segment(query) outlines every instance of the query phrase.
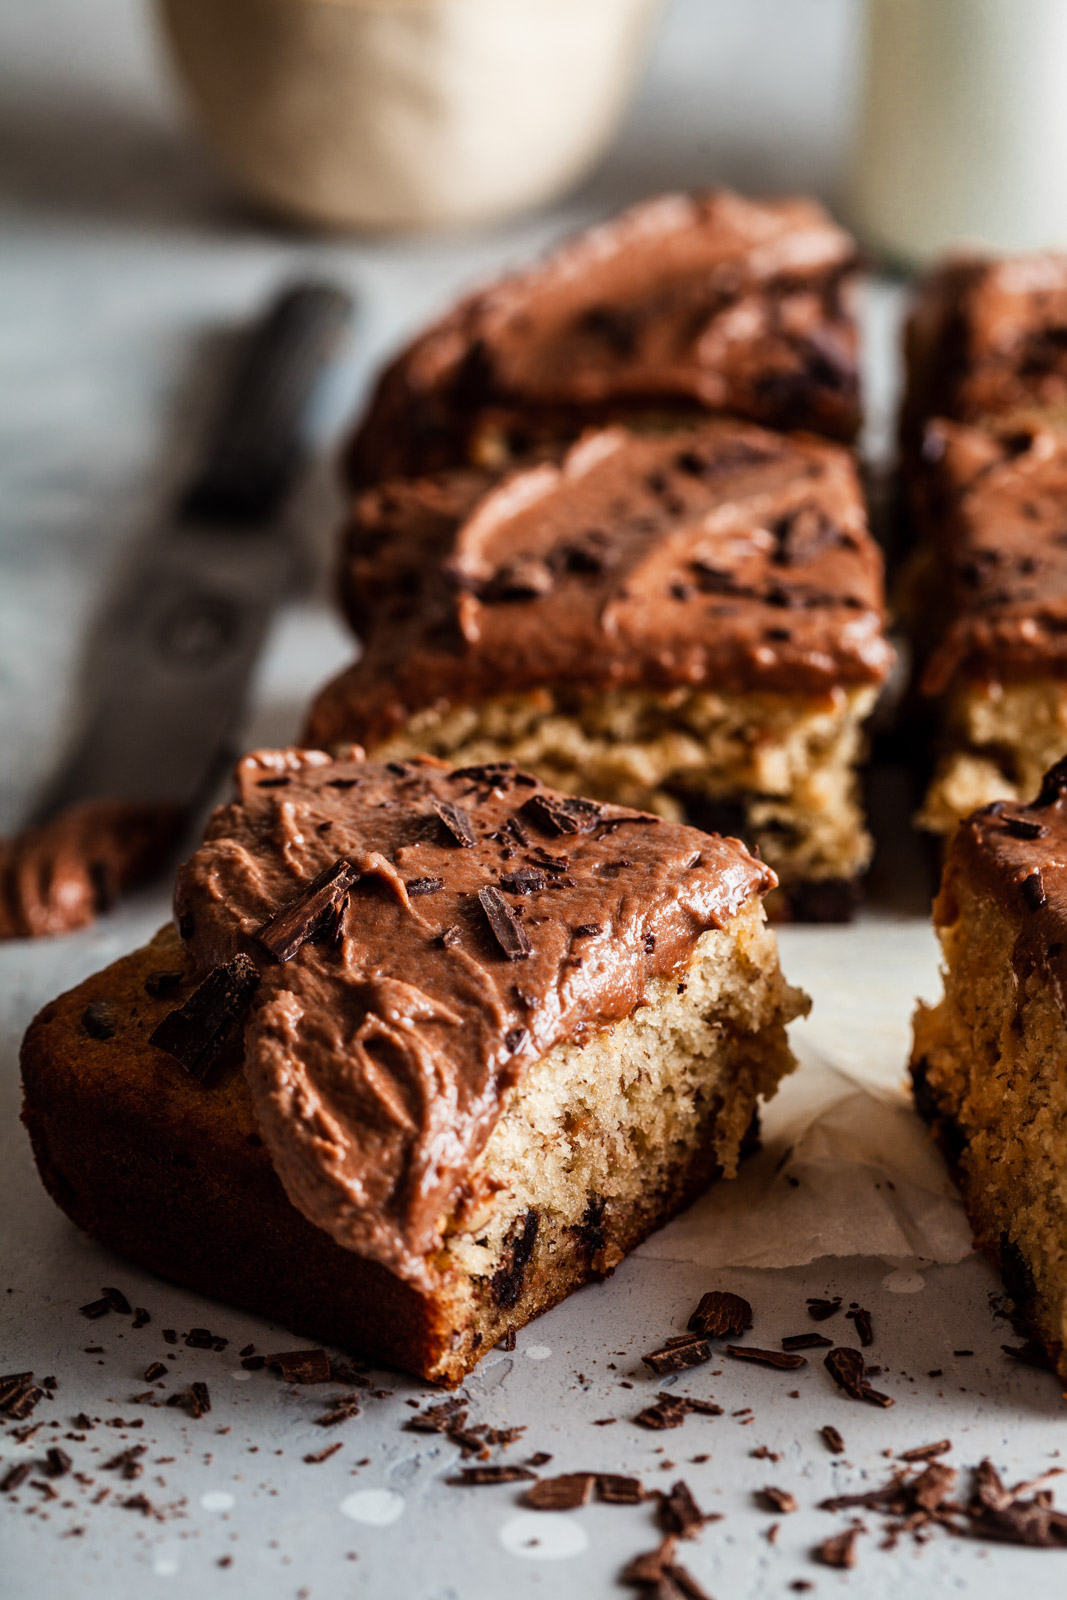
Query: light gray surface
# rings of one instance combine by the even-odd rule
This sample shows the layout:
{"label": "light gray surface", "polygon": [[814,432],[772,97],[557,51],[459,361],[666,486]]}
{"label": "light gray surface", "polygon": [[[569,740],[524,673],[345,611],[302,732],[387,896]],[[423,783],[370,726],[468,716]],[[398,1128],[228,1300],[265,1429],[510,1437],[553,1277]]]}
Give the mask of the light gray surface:
{"label": "light gray surface", "polygon": [[[835,184],[845,125],[850,0],[687,0],[673,8],[650,74],[611,159],[584,191],[553,211],[478,237],[396,242],[311,241],[271,227],[237,208],[181,127],[133,0],[19,0],[0,11],[0,148],[6,181],[0,259],[0,469],[4,490],[0,643],[0,826],[14,826],[62,746],[84,632],[128,541],[179,469],[202,389],[205,340],[252,309],[278,276],[313,264],[354,288],[361,304],[357,347],[323,412],[323,437],[331,435],[381,354],[460,284],[649,189],[722,177],[756,188]],[[245,1381],[234,1353],[246,1342],[283,1349],[292,1337],[143,1277],[78,1236],[42,1194],[17,1117],[17,1042],[32,1013],[56,992],[135,945],[167,916],[167,894],[159,890],[68,940],[0,948],[0,1206],[5,1260],[0,1297],[0,1371],[55,1372],[61,1388],[38,1417],[147,1417],[144,1430],[98,1429],[68,1447],[93,1487],[62,1480],[56,1503],[27,1488],[0,1509],[0,1590],[12,1600],[66,1600],[70,1596],[393,1596],[424,1600],[498,1600],[503,1595],[589,1597],[619,1593],[613,1577],[631,1554],[655,1542],[650,1508],[592,1507],[563,1518],[521,1523],[516,1489],[447,1487],[455,1446],[400,1430],[415,1383],[384,1379],[392,1394],[334,1433],[314,1426],[320,1398],[260,1374]],[[1063,1592],[1064,1556],[936,1541],[879,1553],[875,1531],[864,1538],[861,1569],[847,1576],[813,1566],[807,1550],[843,1521],[812,1509],[820,1496],[883,1475],[882,1450],[951,1435],[961,1464],[988,1452],[1013,1477],[1043,1471],[1060,1445],[1062,1411],[1054,1381],[1002,1358],[1006,1327],[989,1312],[995,1278],[979,1261],[917,1273],[912,1263],[855,1260],[773,1272],[717,1271],[640,1256],[521,1335],[515,1354],[492,1353],[466,1388],[479,1420],[528,1427],[507,1458],[549,1449],[555,1468],[626,1468],[659,1485],[685,1475],[704,1508],[727,1514],[681,1555],[718,1600],[781,1594],[799,1576],[826,1593],[998,1596],[1024,1583],[1035,1597]],[[717,1397],[727,1414],[655,1436],[627,1421],[657,1385],[640,1369],[639,1354],[682,1326],[699,1293],[716,1283],[751,1296],[760,1343],[805,1327],[804,1296],[835,1291],[871,1307],[893,1411],[856,1406],[834,1392],[817,1358],[794,1376],[722,1362],[679,1380],[682,1391]],[[257,685],[247,743],[290,738],[308,694],[350,650],[326,602],[333,505],[325,471],[305,496],[306,586],[281,617]],[[845,1055],[862,1055],[865,1011],[834,974],[845,964],[879,977],[880,928],[872,921],[855,930],[786,931],[783,959],[832,1023],[852,1030]],[[231,1340],[223,1354],[177,1348],[174,1383],[206,1378],[213,1398],[208,1418],[130,1406],[147,1362],[168,1354],[159,1330],[206,1324]],[[914,987],[934,988],[928,931],[915,922],[916,964],[881,980],[876,1025],[903,1048]],[[895,297],[879,293],[868,313],[882,435]],[[794,1490],[803,1507],[770,1546],[752,1491],[769,1481]],[[153,1316],[139,1333],[114,1316],[90,1324],[76,1313],[109,1282]],[[352,1492],[384,1489],[403,1497],[398,1521],[372,1527],[341,1510]],[[99,1465],[138,1437],[149,1445],[145,1475],[129,1486]],[[830,1420],[845,1432],[850,1466],[833,1464],[816,1434]],[[114,1503],[140,1488],[169,1515],[160,1522]],[[301,1459],[338,1438],[343,1449],[320,1466]],[[53,1432],[47,1427],[23,1448],[34,1459]],[[751,1459],[758,1444],[781,1453],[780,1462]],[[19,1459],[8,1429],[0,1461]]]}

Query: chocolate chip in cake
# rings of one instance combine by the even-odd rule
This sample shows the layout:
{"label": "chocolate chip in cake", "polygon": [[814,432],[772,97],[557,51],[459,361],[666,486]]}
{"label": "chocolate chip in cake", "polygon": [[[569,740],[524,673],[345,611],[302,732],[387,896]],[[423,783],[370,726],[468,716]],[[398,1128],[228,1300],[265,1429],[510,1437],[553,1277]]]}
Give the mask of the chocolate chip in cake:
{"label": "chocolate chip in cake", "polygon": [[476,841],[470,818],[465,809],[451,802],[433,801],[432,808],[452,843],[462,848],[471,848]]}
{"label": "chocolate chip in cake", "polygon": [[846,1448],[843,1436],[837,1428],[830,1424],[822,1426],[820,1430],[821,1437],[829,1450],[834,1454],[843,1454]]}
{"label": "chocolate chip in cake", "polygon": [[751,1304],[741,1296],[725,1291],[712,1290],[705,1293],[687,1323],[689,1329],[707,1338],[715,1338],[739,1336],[751,1328],[753,1319]]}
{"label": "chocolate chip in cake", "polygon": [[145,980],[144,986],[147,993],[154,998],[161,998],[171,993],[180,986],[183,976],[182,971],[174,969],[161,969],[149,973]]}
{"label": "chocolate chip in cake", "polygon": [[834,1342],[829,1338],[814,1332],[782,1337],[781,1342],[783,1350],[793,1352],[801,1350],[819,1348],[830,1348]]}
{"label": "chocolate chip in cake", "polygon": [[117,1029],[117,1020],[113,1005],[100,999],[90,1003],[85,1009],[81,1017],[82,1026],[86,1034],[95,1039],[102,1041],[108,1040],[114,1037]]}
{"label": "chocolate chip in cake", "polygon": [[746,1346],[727,1345],[724,1352],[733,1359],[770,1366],[783,1370],[795,1370],[807,1364],[803,1356],[789,1353]]}
{"label": "chocolate chip in cake", "polygon": [[540,1510],[565,1511],[578,1508],[588,1503],[591,1497],[596,1476],[589,1472],[572,1472],[537,1481],[525,1494],[522,1502],[531,1509]]}
{"label": "chocolate chip in cake", "polygon": [[525,959],[531,954],[532,946],[528,936],[518,920],[514,911],[496,888],[489,886],[480,889],[477,897],[495,939],[505,957],[510,961]]}
{"label": "chocolate chip in cake", "polygon": [[503,1309],[510,1309],[516,1305],[521,1296],[525,1276],[537,1239],[539,1221],[536,1211],[530,1210],[512,1230],[512,1236],[506,1249],[504,1263],[491,1278],[490,1286],[496,1305]]}
{"label": "chocolate chip in cake", "polygon": [[429,876],[406,880],[405,887],[409,897],[416,897],[434,894],[440,891],[444,886],[444,879]]}
{"label": "chocolate chip in cake", "polygon": [[255,938],[278,962],[287,963],[308,940],[329,928],[334,932],[338,928],[351,890],[360,877],[358,869],[347,858],[339,857],[314,878],[256,931]]}
{"label": "chocolate chip in cake", "polygon": [[165,1016],[150,1036],[150,1043],[169,1054],[194,1077],[203,1079],[221,1057],[235,1035],[260,980],[255,964],[246,955],[240,954],[229,962],[215,968],[192,993],[181,1007]]}

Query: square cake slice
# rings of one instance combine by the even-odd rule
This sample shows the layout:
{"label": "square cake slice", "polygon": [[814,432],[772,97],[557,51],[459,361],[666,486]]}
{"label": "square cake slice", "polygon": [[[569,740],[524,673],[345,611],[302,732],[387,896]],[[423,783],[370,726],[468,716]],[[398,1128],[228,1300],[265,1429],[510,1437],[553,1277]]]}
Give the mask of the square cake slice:
{"label": "square cake slice", "polygon": [[347,452],[350,481],[363,484],[465,464],[497,466],[633,407],[733,412],[774,427],[803,427],[845,440],[855,437],[860,421],[853,297],[856,266],[855,244],[815,201],[798,198],[756,203],[724,190],[695,195],[667,194],[645,202],[569,241],[532,268],[511,274],[469,296],[410,344],[383,373],[366,415]]}
{"label": "square cake slice", "polygon": [[783,979],[761,903],[774,875],[739,844],[639,813],[558,794],[511,766],[454,771],[428,759],[386,765],[292,749],[249,756],[238,766],[236,800],[217,811],[176,885],[176,927],[48,1006],[32,1024],[23,1046],[24,1117],[46,1187],[78,1224],[146,1268],[315,1336],[445,1384],[456,1384],[496,1342],[588,1280],[601,1277],[717,1176],[733,1174],[762,1098],[793,1065],[784,1028],[807,1004]]}
{"label": "square cake slice", "polygon": [[1049,771],[1039,795],[1028,805],[996,802],[962,822],[952,839],[933,916],[944,956],[944,997],[935,1008],[920,1005],[915,1020],[911,1070],[917,1107],[934,1129],[962,1193],[977,1244],[1000,1263],[1007,1291],[1067,1383],[1067,984],[1067,760]]}
{"label": "square cake slice", "polygon": [[918,583],[925,659],[920,688],[938,715],[942,751],[919,821],[933,832],[946,833],[974,809],[998,799],[1030,799],[1037,793],[1044,772],[1067,748],[1067,432],[1017,418],[980,427],[940,420],[928,424],[926,436],[926,538]]}
{"label": "square cake slice", "polygon": [[971,423],[1021,412],[1044,412],[1049,419],[1067,420],[1067,254],[1048,253],[1000,258],[969,256],[951,258],[937,265],[923,281],[904,336],[907,374],[901,433],[905,461],[917,465],[926,423],[933,416]]}
{"label": "square cake slice", "polygon": [[512,758],[557,787],[740,835],[774,867],[794,915],[847,916],[871,851],[856,784],[864,728],[892,659],[884,628],[882,557],[869,532],[854,460],[849,449],[810,436],[780,435],[737,420],[715,419],[682,429],[603,429],[585,435],[564,457],[494,479],[471,471],[383,485],[359,497],[349,533],[344,582],[348,609],[366,638],[362,659],[320,693],[305,729],[306,742],[325,749],[354,740],[383,760],[427,752],[462,765]]}

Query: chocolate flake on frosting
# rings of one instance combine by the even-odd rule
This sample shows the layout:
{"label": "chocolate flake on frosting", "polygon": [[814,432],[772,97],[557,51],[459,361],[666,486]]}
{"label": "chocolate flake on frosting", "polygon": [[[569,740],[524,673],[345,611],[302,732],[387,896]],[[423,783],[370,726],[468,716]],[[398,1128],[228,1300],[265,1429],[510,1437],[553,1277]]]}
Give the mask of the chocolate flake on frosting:
{"label": "chocolate flake on frosting", "polygon": [[479,890],[478,898],[493,934],[505,957],[510,961],[525,959],[530,955],[532,947],[528,936],[518,920],[515,911],[503,898],[500,891],[490,886]]}
{"label": "chocolate flake on frosting", "polygon": [[180,1008],[168,1014],[150,1035],[150,1042],[173,1057],[194,1077],[203,1079],[216,1063],[233,1038],[260,981],[258,970],[248,956],[239,953],[230,961],[217,967],[199,985]]}
{"label": "chocolate flake on frosting", "polygon": [[435,801],[432,808],[440,820],[449,836],[455,844],[463,848],[471,848],[475,843],[475,836],[468,813],[456,803]]}
{"label": "chocolate flake on frosting", "polygon": [[257,931],[256,938],[279,962],[288,962],[308,939],[312,938],[329,924],[336,930],[351,889],[360,876],[353,863],[341,857],[326,868]]}

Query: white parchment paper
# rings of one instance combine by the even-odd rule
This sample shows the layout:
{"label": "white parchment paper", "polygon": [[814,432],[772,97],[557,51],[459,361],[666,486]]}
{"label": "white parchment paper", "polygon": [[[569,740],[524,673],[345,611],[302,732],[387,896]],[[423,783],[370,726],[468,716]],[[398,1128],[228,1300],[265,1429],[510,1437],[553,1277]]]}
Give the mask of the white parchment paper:
{"label": "white parchment paper", "polygon": [[823,1256],[873,1255],[949,1264],[962,1260],[972,1249],[968,1223],[942,1160],[912,1108],[906,1084],[911,1014],[917,997],[935,998],[939,988],[936,945],[929,928],[912,920],[869,915],[851,929],[785,929],[779,937],[787,976],[814,996],[812,1018],[795,1025],[791,1037],[801,1066],[763,1111],[763,1147],[734,1181],[719,1183],[681,1217],[641,1247],[643,1255],[715,1266],[781,1267],[801,1265]]}

